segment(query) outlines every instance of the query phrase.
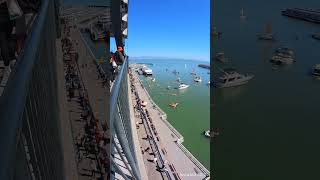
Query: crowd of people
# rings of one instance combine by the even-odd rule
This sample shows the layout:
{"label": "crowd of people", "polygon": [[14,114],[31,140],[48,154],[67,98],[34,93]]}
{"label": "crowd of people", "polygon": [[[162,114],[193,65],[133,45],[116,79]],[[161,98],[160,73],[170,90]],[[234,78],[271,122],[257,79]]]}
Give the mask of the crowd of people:
{"label": "crowd of people", "polygon": [[88,165],[91,170],[90,176],[95,177],[97,173],[100,174],[101,180],[103,176],[109,176],[109,150],[108,146],[110,143],[110,139],[108,135],[107,126],[106,124],[101,124],[98,119],[95,118],[90,102],[87,90],[86,90],[81,78],[80,69],[78,62],[78,58],[79,56],[74,47],[75,42],[72,41],[70,37],[70,27],[65,24],[64,31],[65,37],[61,40],[63,53],[63,58],[65,69],[65,80],[66,84],[65,86],[68,93],[68,100],[77,103],[81,108],[81,113],[79,119],[84,124],[83,129],[78,132],[75,139],[75,143],[77,151],[78,163],[79,164],[85,159],[90,160]]}
{"label": "crowd of people", "polygon": [[32,25],[32,19],[38,11],[41,3],[41,1],[37,0],[0,0],[0,47],[1,55],[0,60],[2,60],[0,66],[4,71],[1,83],[2,82],[6,82],[15,63],[19,56],[23,51],[23,47],[25,38],[27,34],[28,30]]}
{"label": "crowd of people", "polygon": [[[147,133],[146,137],[142,138],[143,139],[149,141],[153,141],[153,144],[156,144],[156,141],[160,141],[160,139],[157,132],[152,120],[151,116],[147,108],[143,108],[141,105],[142,100],[141,100],[134,84],[135,79],[132,73],[132,71],[130,67],[129,69],[129,75],[131,87],[131,91],[134,95],[136,100],[136,106],[134,107],[135,111],[139,112],[142,121],[141,123],[142,125],[145,121],[147,124],[149,124],[152,131],[155,136],[155,139],[154,137],[152,134],[150,135]],[[150,147],[144,148],[141,147],[141,152],[143,156],[146,152],[147,153],[152,156],[153,156],[153,159],[149,161],[152,161],[155,165],[156,163],[156,170],[160,172],[164,172],[168,171],[165,166],[165,163],[158,162],[158,160],[157,156],[153,151],[150,143]],[[138,124],[140,124],[139,122],[137,125],[137,129],[138,128]],[[149,123],[146,122],[147,121],[149,121]],[[151,151],[151,152],[148,151],[152,150]],[[165,160],[164,160],[165,162],[167,161]]]}

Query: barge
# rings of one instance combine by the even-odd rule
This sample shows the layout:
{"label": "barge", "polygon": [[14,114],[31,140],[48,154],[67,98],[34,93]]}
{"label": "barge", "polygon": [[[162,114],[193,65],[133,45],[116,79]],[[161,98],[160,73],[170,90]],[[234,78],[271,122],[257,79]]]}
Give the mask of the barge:
{"label": "barge", "polygon": [[320,23],[320,10],[309,9],[299,8],[289,8],[284,10],[280,13],[284,16],[286,16],[294,18],[311,22],[316,23]]}

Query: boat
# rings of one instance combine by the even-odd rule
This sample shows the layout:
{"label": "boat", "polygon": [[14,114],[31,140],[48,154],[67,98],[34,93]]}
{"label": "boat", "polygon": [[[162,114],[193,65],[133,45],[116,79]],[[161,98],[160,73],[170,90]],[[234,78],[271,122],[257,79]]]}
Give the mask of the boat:
{"label": "boat", "polygon": [[295,60],[293,56],[294,56],[294,54],[293,50],[290,49],[286,47],[279,47],[281,48],[277,48],[274,53],[270,61],[276,64],[290,64],[294,62],[295,62]]}
{"label": "boat", "polygon": [[207,137],[211,137],[210,134],[210,130],[206,130],[205,132],[204,130],[204,135]]}
{"label": "boat", "polygon": [[276,64],[290,64],[294,62],[295,60],[291,57],[287,57],[280,54],[275,54],[277,55],[273,55],[270,61]]}
{"label": "boat", "polygon": [[258,36],[258,40],[263,40],[274,41],[275,39],[275,35],[276,34],[272,33],[272,28],[271,24],[267,24],[266,27],[266,32],[263,34],[256,35]]}
{"label": "boat", "polygon": [[198,76],[194,78],[194,81],[197,82],[202,82],[202,80],[200,76]]}
{"label": "boat", "polygon": [[171,87],[172,86],[167,86],[168,91]]}
{"label": "boat", "polygon": [[244,9],[242,8],[240,12],[240,19],[247,19],[247,17],[248,16],[244,15]]}
{"label": "boat", "polygon": [[207,84],[210,85],[211,83],[209,80]]}
{"label": "boat", "polygon": [[294,54],[293,50],[292,50],[287,47],[280,47],[276,49],[275,52],[275,53],[279,53],[287,55],[293,56]]}
{"label": "boat", "polygon": [[180,103],[174,102],[170,103],[169,106],[173,107],[171,108],[176,108],[179,104]]}
{"label": "boat", "polygon": [[197,66],[205,69],[210,69],[210,65],[204,64],[200,64]]}
{"label": "boat", "polygon": [[320,76],[320,64],[316,64],[313,68],[312,73],[312,75],[316,76]]}
{"label": "boat", "polygon": [[152,78],[152,82],[155,82],[155,78]]}
{"label": "boat", "polygon": [[218,52],[216,56],[216,59],[221,62],[226,63],[224,62],[228,62],[228,58],[226,58],[224,52]]}
{"label": "boat", "polygon": [[210,130],[206,130],[205,132],[204,130],[204,134],[206,137],[213,138],[219,135],[220,135],[220,134],[219,130],[212,130],[214,131]]}
{"label": "boat", "polygon": [[148,68],[143,68],[142,72],[143,72],[144,75],[149,76],[147,75],[152,75],[153,74],[152,69]]}
{"label": "boat", "polygon": [[255,75],[249,74],[241,74],[237,72],[236,71],[236,70],[232,68],[230,68],[221,70],[223,73],[223,75],[218,78],[219,79],[213,81],[213,85],[218,88],[222,88],[238,86],[243,85],[249,82],[254,76]]}
{"label": "boat", "polygon": [[185,89],[189,87],[189,85],[182,83],[176,88],[179,89]]}
{"label": "boat", "polygon": [[320,32],[316,33],[315,33],[311,35],[312,37],[313,38],[319,40],[320,40]]}
{"label": "boat", "polygon": [[295,8],[289,8],[284,10],[280,13],[284,16],[295,18],[311,22],[316,23],[320,23],[320,11],[318,10],[311,9]]}

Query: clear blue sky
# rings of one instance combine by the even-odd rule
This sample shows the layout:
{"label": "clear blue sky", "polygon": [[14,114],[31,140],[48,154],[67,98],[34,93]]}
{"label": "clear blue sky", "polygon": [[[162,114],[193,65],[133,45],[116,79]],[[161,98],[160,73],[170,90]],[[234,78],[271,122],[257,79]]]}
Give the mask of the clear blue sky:
{"label": "clear blue sky", "polygon": [[148,56],[181,58],[190,59],[199,59],[209,61],[210,53],[210,0],[129,0],[129,14],[128,18],[129,26],[128,38],[126,41],[126,51],[129,56],[134,57]]}

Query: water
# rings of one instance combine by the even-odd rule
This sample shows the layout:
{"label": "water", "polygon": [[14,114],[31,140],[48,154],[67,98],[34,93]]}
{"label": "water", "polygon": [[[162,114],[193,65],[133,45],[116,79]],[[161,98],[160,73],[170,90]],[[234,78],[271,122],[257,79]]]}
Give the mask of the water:
{"label": "water", "polygon": [[[152,78],[148,77],[140,76],[140,78],[143,82],[150,95],[155,102],[162,110],[166,112],[169,121],[184,137],[184,141],[183,145],[208,169],[210,169],[210,140],[203,135],[203,131],[210,128],[210,90],[207,84],[210,78],[209,70],[197,67],[197,65],[202,63],[204,64],[208,64],[208,62],[204,62],[183,60],[171,60],[131,60],[131,63],[152,63],[153,66],[148,65],[153,71],[153,76],[156,80],[152,82]],[[178,85],[177,79],[178,77],[172,73],[173,69],[179,72],[179,76],[182,82],[190,85],[190,87],[184,90],[172,89]],[[193,68],[202,79],[201,83],[195,83],[191,74],[190,74],[193,70]],[[172,102],[178,102],[179,104],[176,109],[172,109],[169,105]],[[167,89],[168,86],[172,86],[170,90]]]}
{"label": "water", "polygon": [[[215,54],[219,51],[223,51],[232,61],[225,66],[215,61],[215,66],[222,67],[230,66],[235,67],[241,72],[249,72],[255,74],[255,78],[246,85],[239,87],[224,89],[214,89],[213,94],[215,102],[215,107],[212,113],[214,120],[213,126],[222,129],[221,135],[213,141],[213,173],[217,180],[237,180],[241,179],[252,180],[314,179],[320,179],[318,171],[318,164],[320,160],[320,133],[319,129],[320,125],[318,114],[318,102],[320,102],[320,82],[310,77],[310,71],[313,65],[320,62],[320,42],[311,38],[309,34],[320,31],[320,25],[306,22],[281,16],[281,10],[287,7],[319,7],[319,1],[311,0],[256,1],[244,0],[240,1],[226,0],[214,1],[213,21],[218,30],[223,32],[221,39],[215,40],[212,47]],[[280,46],[286,46],[294,50],[297,62],[286,67],[273,67],[269,61],[275,48]],[[274,43],[257,41],[256,35],[263,32],[267,23],[271,23],[273,31],[276,35],[278,41]],[[244,13],[248,16],[248,20],[243,22],[239,18],[241,8],[244,8]],[[295,39],[297,35],[299,40]]]}

